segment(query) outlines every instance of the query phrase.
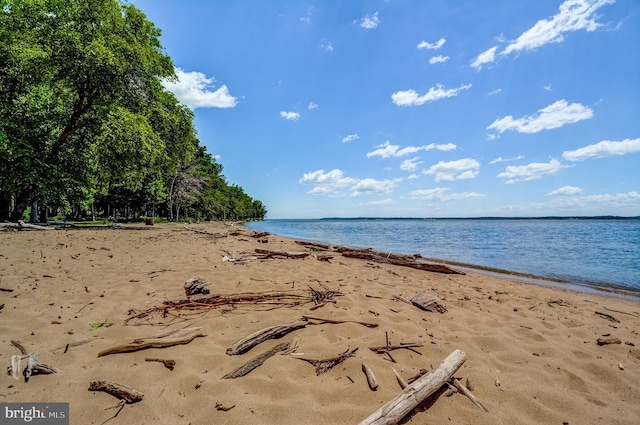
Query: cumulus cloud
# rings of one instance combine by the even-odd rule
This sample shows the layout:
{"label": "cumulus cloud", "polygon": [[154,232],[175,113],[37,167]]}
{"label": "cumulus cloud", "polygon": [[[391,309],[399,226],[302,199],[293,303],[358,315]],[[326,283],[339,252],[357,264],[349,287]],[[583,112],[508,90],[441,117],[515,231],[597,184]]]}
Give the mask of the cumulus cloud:
{"label": "cumulus cloud", "polygon": [[447,56],[437,55],[439,56],[434,56],[429,59],[429,63],[431,64],[442,63],[447,62],[450,58],[451,57]]}
{"label": "cumulus cloud", "polygon": [[489,163],[491,165],[497,163],[506,162],[523,159],[525,157],[522,155],[518,155],[517,157],[509,158],[502,158],[501,156],[493,160]]}
{"label": "cumulus cloud", "polygon": [[229,108],[234,107],[237,103],[237,99],[230,95],[228,87],[224,84],[215,90],[213,85],[215,78],[208,78],[204,73],[198,72],[186,72],[177,67],[176,72],[177,80],[175,81],[166,79],[162,81],[163,86],[174,94],[179,101],[191,109],[202,108]]}
{"label": "cumulus cloud", "polygon": [[426,151],[435,149],[442,151],[448,151],[456,149],[456,145],[452,143],[442,144],[437,144],[433,143],[428,145],[416,146],[409,146],[402,148],[398,145],[392,145],[388,140],[383,144],[375,146],[377,149],[366,154],[367,157],[380,156],[381,158],[398,157],[416,153],[422,151]]}
{"label": "cumulus cloud", "polygon": [[520,133],[528,133],[530,134],[561,127],[567,124],[575,123],[584,120],[589,119],[593,117],[593,111],[589,108],[578,103],[569,104],[564,98],[546,107],[539,110],[537,114],[515,119],[510,115],[496,120],[486,128],[490,130],[495,130],[501,133],[510,130],[514,130]]}
{"label": "cumulus cloud", "polygon": [[351,134],[346,136],[347,137],[342,138],[342,142],[345,143],[346,143],[359,139],[359,136],[356,132],[355,134]]}
{"label": "cumulus cloud", "polygon": [[609,156],[624,155],[632,153],[640,152],[640,138],[634,139],[626,139],[622,141],[604,141],[571,151],[565,151],[562,155],[564,159],[571,161],[580,161],[588,159],[604,158]]}
{"label": "cumulus cloud", "polygon": [[401,163],[400,168],[401,170],[410,172],[416,170],[419,165],[422,164],[422,161],[419,161],[419,157],[413,157],[415,158],[405,160]]}
{"label": "cumulus cloud", "polygon": [[420,42],[417,46],[418,49],[432,49],[436,50],[440,48],[445,44],[446,40],[445,38],[441,38],[435,43],[429,43],[425,41]]}
{"label": "cumulus cloud", "polygon": [[343,170],[335,169],[326,173],[321,169],[316,171],[304,174],[299,181],[300,184],[308,184],[314,187],[307,193],[322,195],[342,196],[349,194],[352,196],[358,196],[364,193],[372,194],[377,193],[385,194],[391,192],[397,187],[397,183],[403,179],[387,180],[379,180],[371,178],[358,179],[344,176]]}
{"label": "cumulus cloud", "polygon": [[448,162],[442,161],[439,162],[423,172],[424,174],[433,175],[436,182],[443,181],[449,181],[469,179],[477,177],[479,173],[480,164],[477,160],[469,158],[464,158],[462,159]]}
{"label": "cumulus cloud", "polygon": [[457,88],[447,90],[442,84],[438,84],[434,87],[431,87],[427,93],[423,95],[419,95],[415,90],[411,89],[404,91],[400,91],[393,93],[391,97],[394,104],[401,106],[417,106],[445,98],[456,96],[463,90],[466,90],[472,87],[472,84],[461,85]]}
{"label": "cumulus cloud", "polygon": [[497,175],[497,177],[505,179],[504,183],[509,184],[525,181],[529,181],[539,179],[547,175],[553,175],[560,171],[561,169],[571,167],[568,165],[562,164],[555,158],[546,163],[532,163],[521,166],[507,166],[504,172]]}
{"label": "cumulus cloud", "polygon": [[565,0],[559,7],[559,13],[549,18],[537,21],[535,25],[521,34],[517,39],[510,42],[500,53],[496,54],[498,46],[493,47],[482,53],[472,61],[471,66],[479,70],[486,65],[494,62],[499,58],[514,53],[518,53],[522,51],[530,51],[551,43],[559,43],[563,41],[565,34],[572,32],[583,30],[591,32],[603,25],[595,21],[598,17],[597,10],[608,4],[612,4],[616,0]]}
{"label": "cumulus cloud", "polygon": [[551,196],[562,195],[566,195],[570,196],[573,195],[577,195],[583,192],[583,189],[579,187],[571,186],[563,186],[553,191],[548,193],[547,195]]}
{"label": "cumulus cloud", "polygon": [[438,187],[431,189],[423,189],[412,191],[410,194],[411,197],[415,199],[427,200],[444,201],[458,200],[465,199],[471,199],[481,197],[485,195],[478,193],[472,192],[447,193],[451,189],[442,187]]}
{"label": "cumulus cloud", "polygon": [[360,27],[366,29],[373,29],[377,28],[380,22],[378,15],[378,12],[375,12],[373,16],[366,15],[366,16],[361,19]]}
{"label": "cumulus cloud", "polygon": [[300,114],[296,112],[288,111],[281,111],[280,114],[281,117],[287,120],[296,121],[300,118]]}

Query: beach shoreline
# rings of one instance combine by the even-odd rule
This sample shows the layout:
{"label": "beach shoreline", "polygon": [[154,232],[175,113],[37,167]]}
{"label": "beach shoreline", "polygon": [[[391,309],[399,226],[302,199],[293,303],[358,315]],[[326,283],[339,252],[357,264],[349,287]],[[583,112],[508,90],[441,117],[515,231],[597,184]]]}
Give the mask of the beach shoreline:
{"label": "beach shoreline", "polygon": [[[105,380],[128,386],[145,394],[141,402],[126,405],[110,423],[145,423],[240,424],[358,423],[400,392],[393,368],[405,379],[436,365],[456,349],[466,352],[467,359],[455,376],[473,383],[473,393],[490,411],[485,413],[460,394],[448,395],[446,389],[413,413],[414,421],[470,423],[597,423],[634,424],[640,414],[640,312],[640,304],[633,300],[523,283],[508,275],[498,277],[465,269],[465,275],[448,275],[342,256],[334,252],[312,251],[287,238],[272,234],[260,236],[240,225],[227,223],[167,224],[134,228],[0,232],[0,287],[9,291],[0,293],[0,357],[7,367],[18,352],[10,340],[19,340],[28,352],[37,352],[39,361],[61,369],[58,374],[34,376],[27,382],[4,375],[0,393],[4,402],[69,402],[71,424],[101,424],[115,414],[117,399],[107,393],[87,391],[91,381]],[[281,291],[333,290],[341,294],[313,311],[314,304],[264,308],[239,304],[222,306],[203,311],[131,320],[134,313],[162,306],[164,301],[185,300],[184,281],[197,275],[209,282],[211,293],[227,295]],[[225,353],[232,344],[261,329],[294,321],[304,315],[377,324],[373,329],[354,323],[308,325],[279,339],[265,341],[243,355],[231,356]],[[142,338],[194,326],[205,335],[184,344],[97,357],[99,352]],[[297,340],[299,344],[295,355],[275,355],[246,376],[234,379],[220,378],[266,350]],[[445,313],[427,312],[401,301],[421,292],[439,298],[447,308]],[[318,376],[311,365],[296,358],[326,359],[357,347],[355,355]],[[400,349],[391,352],[396,363],[368,348],[385,344],[385,334],[393,344],[413,342],[422,346],[414,350]],[[376,373],[380,388],[372,392],[361,369],[364,362]],[[255,250],[309,254],[301,258],[266,257]],[[174,371],[145,358],[171,359],[176,362]],[[620,341],[598,346],[597,339]]]}

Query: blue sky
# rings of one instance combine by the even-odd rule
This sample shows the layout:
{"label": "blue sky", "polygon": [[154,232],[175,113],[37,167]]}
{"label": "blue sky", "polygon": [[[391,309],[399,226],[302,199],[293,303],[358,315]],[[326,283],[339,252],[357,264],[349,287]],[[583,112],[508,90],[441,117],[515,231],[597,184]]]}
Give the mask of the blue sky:
{"label": "blue sky", "polygon": [[199,139],[223,166],[226,178],[268,206],[268,218],[373,217],[445,217],[640,214],[640,2],[634,0],[420,1],[387,0],[355,1],[260,1],[132,0],[163,31],[162,43],[178,70],[179,81],[165,84],[182,102],[193,108]]}

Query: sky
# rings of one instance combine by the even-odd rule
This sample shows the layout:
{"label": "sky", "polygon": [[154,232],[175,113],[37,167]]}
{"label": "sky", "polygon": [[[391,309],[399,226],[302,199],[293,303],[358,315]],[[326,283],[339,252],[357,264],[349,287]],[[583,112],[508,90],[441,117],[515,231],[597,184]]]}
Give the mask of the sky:
{"label": "sky", "polygon": [[375,217],[435,217],[640,215],[640,2],[633,0],[460,0],[278,1],[132,0],[162,32],[161,43],[174,62],[178,79],[164,85],[193,110],[199,140],[224,168],[226,179],[266,205],[268,218]]}

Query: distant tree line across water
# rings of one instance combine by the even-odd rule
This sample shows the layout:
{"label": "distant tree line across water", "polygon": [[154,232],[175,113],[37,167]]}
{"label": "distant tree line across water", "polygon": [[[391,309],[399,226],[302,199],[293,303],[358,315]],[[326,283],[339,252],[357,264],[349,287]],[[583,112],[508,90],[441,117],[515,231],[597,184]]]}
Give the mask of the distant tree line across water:
{"label": "distant tree line across water", "polygon": [[174,64],[160,44],[161,31],[138,9],[130,3],[116,0],[0,0],[0,220],[16,220],[31,215],[32,221],[58,215],[70,218],[120,217],[127,218],[163,216],[172,221],[187,217],[203,220],[238,220],[261,219],[267,214],[265,206],[245,193],[241,187],[228,183],[222,173],[223,168],[199,142],[193,123],[193,112],[162,86],[161,80],[175,78]]}

